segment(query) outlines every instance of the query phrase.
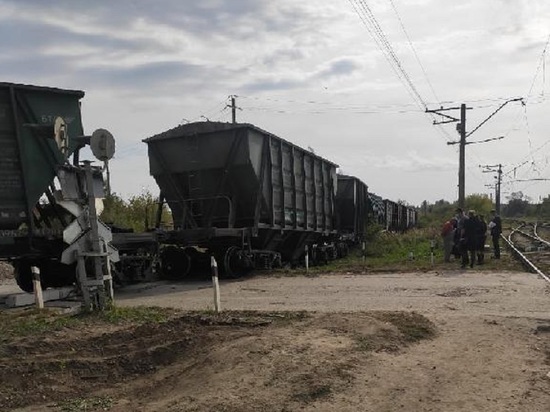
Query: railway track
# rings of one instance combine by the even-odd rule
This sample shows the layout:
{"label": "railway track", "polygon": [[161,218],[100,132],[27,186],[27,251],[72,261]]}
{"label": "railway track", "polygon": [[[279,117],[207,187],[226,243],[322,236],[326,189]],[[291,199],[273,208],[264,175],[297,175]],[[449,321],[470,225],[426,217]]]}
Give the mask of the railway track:
{"label": "railway track", "polygon": [[540,235],[550,238],[550,226],[534,224],[529,224],[523,223],[511,231],[507,237],[502,235],[502,237],[515,255],[530,271],[536,273],[550,284],[550,242]]}

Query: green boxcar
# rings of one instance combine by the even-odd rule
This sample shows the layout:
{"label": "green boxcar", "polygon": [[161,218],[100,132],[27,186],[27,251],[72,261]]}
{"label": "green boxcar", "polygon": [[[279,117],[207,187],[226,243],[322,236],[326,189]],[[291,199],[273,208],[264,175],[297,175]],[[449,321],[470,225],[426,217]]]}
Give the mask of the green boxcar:
{"label": "green boxcar", "polygon": [[77,145],[75,138],[83,135],[80,108],[80,100],[84,95],[84,91],[70,90],[0,82],[0,230],[14,230],[20,228],[22,224],[33,227],[29,218],[33,208],[55,177],[57,167],[64,163],[66,156],[62,153],[53,137],[53,125],[57,117],[62,117],[67,125],[68,147],[66,155],[72,154]]}

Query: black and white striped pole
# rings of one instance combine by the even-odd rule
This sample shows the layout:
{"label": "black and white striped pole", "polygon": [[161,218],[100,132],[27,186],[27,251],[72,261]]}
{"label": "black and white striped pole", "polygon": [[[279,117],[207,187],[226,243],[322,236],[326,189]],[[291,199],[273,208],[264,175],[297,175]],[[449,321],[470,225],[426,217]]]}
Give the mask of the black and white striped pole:
{"label": "black and white striped pole", "polygon": [[216,313],[220,313],[220,294],[218,276],[218,268],[216,260],[214,256],[212,254],[211,259],[212,281],[213,285],[214,295],[214,309]]}
{"label": "black and white striped pole", "polygon": [[44,303],[42,289],[41,285],[40,272],[39,268],[35,266],[31,266],[31,271],[33,278],[33,286],[36,305],[39,309],[43,309],[44,307]]}
{"label": "black and white striped pole", "polygon": [[309,249],[307,245],[305,247],[305,262],[306,274],[309,270]]}

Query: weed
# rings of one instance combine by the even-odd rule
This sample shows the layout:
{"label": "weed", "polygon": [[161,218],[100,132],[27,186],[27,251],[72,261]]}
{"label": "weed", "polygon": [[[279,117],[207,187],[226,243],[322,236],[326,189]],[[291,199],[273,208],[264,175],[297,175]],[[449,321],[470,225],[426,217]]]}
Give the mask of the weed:
{"label": "weed", "polygon": [[107,411],[112,408],[113,404],[113,400],[108,397],[93,397],[91,398],[78,398],[66,400],[57,404],[56,407],[62,412],[80,412],[103,411]]}
{"label": "weed", "polygon": [[113,323],[116,324],[128,322],[135,323],[160,323],[165,321],[177,312],[172,309],[168,309],[157,307],[146,307],[142,306],[134,307],[116,307],[116,306],[107,311],[97,313],[94,315],[109,323]]}
{"label": "weed", "polygon": [[372,315],[375,318],[390,323],[396,327],[402,335],[405,342],[416,342],[423,339],[428,339],[434,337],[436,333],[436,327],[432,322],[420,314],[413,312],[379,312]]}
{"label": "weed", "polygon": [[76,327],[80,325],[85,325],[93,323],[109,323],[113,324],[128,323],[138,324],[147,323],[158,323],[166,321],[178,311],[171,309],[166,309],[155,307],[142,307],[124,308],[115,307],[103,312],[88,312],[75,315],[68,315],[49,310],[39,310],[35,309],[27,310],[18,313],[0,312],[0,350],[11,338],[49,333],[69,327]]}
{"label": "weed", "polygon": [[366,336],[360,335],[356,335],[354,338],[358,350],[364,352],[369,352],[375,350],[375,346],[373,343],[372,339]]}

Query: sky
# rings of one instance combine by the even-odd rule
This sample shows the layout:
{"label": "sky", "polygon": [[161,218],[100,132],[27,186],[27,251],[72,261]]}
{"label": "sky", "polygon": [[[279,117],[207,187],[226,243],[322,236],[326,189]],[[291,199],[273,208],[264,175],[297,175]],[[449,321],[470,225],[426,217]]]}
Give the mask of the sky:
{"label": "sky", "polygon": [[[237,121],[253,124],[340,165],[340,172],[360,177],[378,196],[415,205],[440,200],[456,201],[458,194],[458,145],[446,144],[459,139],[455,123],[432,125],[441,118],[424,111],[467,104],[466,129],[469,133],[509,100],[523,98],[522,102],[509,102],[468,138],[468,142],[504,138],[466,146],[466,194],[494,194],[495,172],[484,173],[481,165],[503,165],[502,199],[519,192],[536,202],[550,194],[550,157],[550,78],[547,48],[550,32],[550,2],[543,0],[200,0],[93,0],[0,0],[0,81],[85,90],[81,112],[86,133],[105,127],[115,136],[117,151],[110,163],[112,190],[126,198],[148,191],[156,195],[159,191],[148,173],[145,138],[190,121],[231,121],[230,95],[237,96]],[[443,112],[459,118],[458,109]]]}

